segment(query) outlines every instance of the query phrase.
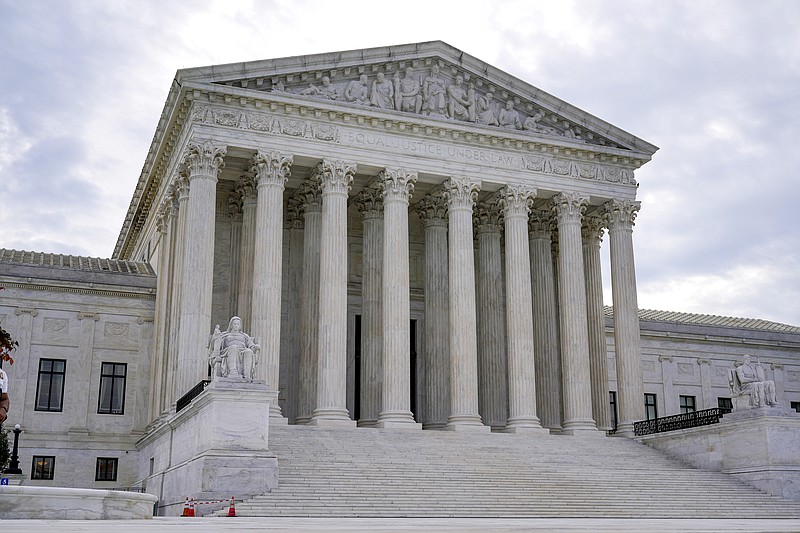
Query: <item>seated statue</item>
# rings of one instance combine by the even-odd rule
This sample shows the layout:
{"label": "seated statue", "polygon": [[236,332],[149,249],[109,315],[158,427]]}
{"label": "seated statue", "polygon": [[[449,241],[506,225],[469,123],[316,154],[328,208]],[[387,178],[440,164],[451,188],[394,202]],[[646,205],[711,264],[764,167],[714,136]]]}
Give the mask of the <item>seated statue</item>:
{"label": "seated statue", "polygon": [[330,78],[327,76],[322,76],[322,86],[316,86],[312,84],[306,89],[300,92],[300,94],[305,95],[315,96],[326,99],[335,100],[339,100],[341,95],[338,88],[331,84]]}
{"label": "seated statue", "polygon": [[[774,406],[778,405],[776,395],[774,381],[766,379],[764,366],[759,362],[752,364],[750,355],[745,355],[742,364],[736,368],[729,371],[729,386],[734,402],[734,409]],[[745,402],[737,401],[745,398]]]}
{"label": "seated statue", "polygon": [[240,318],[235,316],[230,319],[228,330],[221,332],[218,324],[209,342],[209,363],[212,368],[212,378],[224,377],[239,378],[249,381],[253,380],[255,376],[255,368],[259,361],[260,347],[252,337],[242,331]]}

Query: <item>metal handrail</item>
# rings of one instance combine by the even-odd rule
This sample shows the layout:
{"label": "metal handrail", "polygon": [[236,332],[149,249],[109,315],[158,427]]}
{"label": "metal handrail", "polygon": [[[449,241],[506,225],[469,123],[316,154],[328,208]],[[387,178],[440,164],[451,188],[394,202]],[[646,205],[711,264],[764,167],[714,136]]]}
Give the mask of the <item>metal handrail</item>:
{"label": "metal handrail", "polygon": [[634,435],[640,436],[671,431],[704,426],[718,423],[724,414],[722,409],[718,408],[703,410],[665,417],[641,421],[634,423]]}
{"label": "metal handrail", "polygon": [[210,380],[202,380],[179,399],[177,400],[176,405],[176,413],[180,411],[189,405],[193,399],[200,395],[211,382]]}

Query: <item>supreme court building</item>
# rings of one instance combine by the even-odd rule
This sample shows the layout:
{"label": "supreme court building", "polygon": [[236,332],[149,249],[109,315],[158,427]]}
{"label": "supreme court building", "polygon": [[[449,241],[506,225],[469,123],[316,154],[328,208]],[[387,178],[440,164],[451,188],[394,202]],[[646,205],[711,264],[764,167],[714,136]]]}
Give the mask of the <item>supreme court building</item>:
{"label": "supreme court building", "polygon": [[[15,302],[2,309],[5,329],[22,328],[20,363],[9,369],[13,385],[23,389],[30,456],[42,455],[56,433],[67,456],[77,456],[94,437],[113,458],[148,448],[147,436],[176,413],[176,401],[209,377],[209,338],[217,324],[223,332],[234,315],[261,347],[255,378],[267,382],[269,424],[593,435],[614,428],[629,436],[633,423],[646,418],[644,394],[657,392],[661,414],[676,414],[679,395],[700,395],[697,407],[713,406],[728,385],[721,372],[746,350],[761,350],[779,364],[771,369],[782,394],[800,400],[798,360],[800,328],[761,321],[704,323],[696,316],[650,318],[687,327],[677,333],[652,327],[647,353],[643,355],[633,247],[634,222],[639,208],[635,172],[658,150],[655,146],[442,42],[424,43],[179,70],[175,77],[111,260],[69,259],[10,251],[0,253],[0,279]],[[79,397],[67,421],[42,418],[36,361],[53,356],[55,346],[69,354],[57,356],[90,390],[89,405]],[[106,377],[106,360],[127,367],[126,411],[115,421],[102,417],[95,380]],[[161,469],[157,452],[149,450],[120,470],[132,484]],[[610,252],[613,311],[603,306],[601,244]],[[741,333],[719,333],[727,327],[747,327],[757,341],[744,346]],[[701,327],[716,327],[716,342]],[[44,290],[55,304],[40,304]],[[614,391],[615,410],[609,409],[609,391]]]}

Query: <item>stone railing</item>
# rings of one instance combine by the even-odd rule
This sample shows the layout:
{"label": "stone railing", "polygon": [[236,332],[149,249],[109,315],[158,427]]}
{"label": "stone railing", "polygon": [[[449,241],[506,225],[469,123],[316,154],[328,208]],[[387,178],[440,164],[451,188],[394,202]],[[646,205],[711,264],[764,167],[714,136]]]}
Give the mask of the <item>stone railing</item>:
{"label": "stone railing", "polygon": [[634,432],[636,436],[640,436],[677,430],[709,425],[718,423],[724,414],[720,408],[712,408],[683,414],[641,421],[634,423]]}

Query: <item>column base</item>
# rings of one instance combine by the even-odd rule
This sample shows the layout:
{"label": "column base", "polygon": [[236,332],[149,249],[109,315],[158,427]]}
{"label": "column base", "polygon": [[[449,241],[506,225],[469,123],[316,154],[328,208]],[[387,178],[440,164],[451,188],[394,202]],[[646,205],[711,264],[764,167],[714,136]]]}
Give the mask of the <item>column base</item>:
{"label": "column base", "polygon": [[620,423],[615,431],[614,436],[619,436],[623,437],[632,438],[635,436],[633,423]]}
{"label": "column base", "polygon": [[591,436],[604,437],[606,432],[599,431],[596,426],[593,420],[589,419],[575,419],[577,420],[567,421],[564,424],[560,434],[574,436]]}
{"label": "column base", "polygon": [[423,423],[422,426],[423,430],[427,430],[442,431],[447,430],[447,423],[439,422],[434,423]]}
{"label": "column base", "polygon": [[422,430],[422,424],[411,421],[391,421],[387,420],[385,421],[380,421],[376,424],[375,428],[386,429],[391,429],[414,430]]}
{"label": "column base", "polygon": [[334,409],[316,409],[312,418],[308,425],[322,427],[356,427],[356,421],[350,419],[346,410]]}
{"label": "column base", "polygon": [[310,422],[312,418],[307,416],[305,417],[297,417],[294,422],[294,425],[308,425]]}
{"label": "column base", "polygon": [[483,425],[479,415],[455,415],[449,417],[446,429],[449,431],[464,432],[491,432],[491,427]]}
{"label": "column base", "polygon": [[359,419],[357,423],[357,426],[361,428],[373,428],[377,427],[377,419]]}
{"label": "column base", "polygon": [[281,414],[275,415],[270,412],[269,422],[272,427],[272,425],[283,426],[287,426],[289,422],[288,419],[280,415]]}
{"label": "column base", "polygon": [[543,435],[549,435],[550,433],[549,429],[530,423],[517,423],[507,425],[501,432],[505,433],[516,434]]}
{"label": "column base", "polygon": [[380,428],[413,429],[422,429],[422,425],[415,422],[413,415],[410,411],[385,411],[380,414],[377,422],[376,427]]}

